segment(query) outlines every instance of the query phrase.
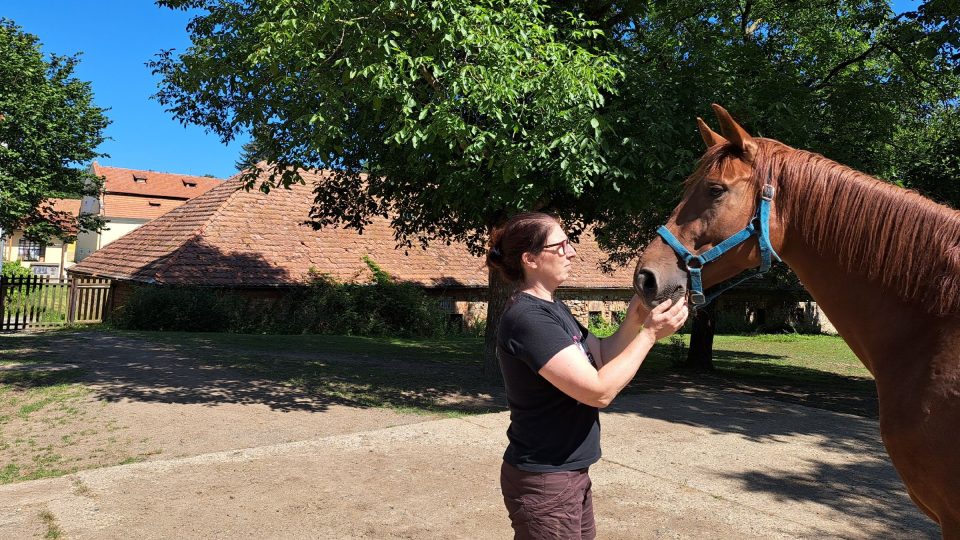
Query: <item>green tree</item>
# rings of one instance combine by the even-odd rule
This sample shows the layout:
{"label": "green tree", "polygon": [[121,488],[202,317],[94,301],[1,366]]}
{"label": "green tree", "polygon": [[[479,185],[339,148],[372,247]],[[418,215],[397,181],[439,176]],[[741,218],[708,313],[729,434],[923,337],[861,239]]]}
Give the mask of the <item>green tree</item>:
{"label": "green tree", "polygon": [[776,138],[795,147],[815,151],[844,164],[891,181],[897,180],[903,150],[913,144],[904,137],[896,148],[893,143],[905,125],[915,129],[926,125],[931,105],[958,97],[957,69],[960,37],[955,0],[923,2],[916,10],[894,15],[887,0],[836,0],[824,3],[726,0],[616,4],[597,15],[601,28],[612,36],[626,74],[617,89],[619,97],[605,110],[610,137],[606,159],[635,180],[630,187],[650,192],[653,203],[637,209],[635,221],[623,220],[617,194],[598,193],[597,209],[611,208],[602,219],[609,246],[619,249],[617,261],[634,257],[632,246],[644,245],[679,196],[680,181],[690,173],[703,149],[693,118],[700,115],[712,123],[711,103],[722,103],[752,134]]}
{"label": "green tree", "polygon": [[[163,77],[158,99],[182,121],[202,125],[228,141],[242,131],[254,135],[246,160],[271,168],[271,180],[257,187],[265,191],[298,180],[297,170],[326,166],[336,174],[319,187],[312,217],[318,227],[340,223],[362,229],[372,216],[390,215],[401,245],[461,240],[480,253],[491,229],[516,210],[554,209],[564,216],[574,234],[588,223],[597,225],[600,242],[616,251],[611,264],[631,260],[676,202],[681,179],[690,173],[702,148],[693,119],[708,114],[710,102],[723,103],[753,132],[820,153],[887,178],[897,168],[891,143],[904,114],[915,115],[936,95],[956,94],[956,86],[945,74],[956,67],[956,23],[946,1],[930,0],[915,11],[895,16],[886,0],[837,0],[817,3],[740,0],[651,2],[647,1],[413,0],[332,2],[328,0],[160,0],[171,8],[202,10],[191,23],[192,46],[183,52],[164,51],[151,66]],[[504,285],[492,274],[488,329],[493,330],[502,305]],[[488,332],[487,367],[493,363]]]}
{"label": "green tree", "polygon": [[911,126],[905,127],[898,135],[895,147],[901,150],[898,154],[897,180],[907,187],[915,189],[924,195],[956,209],[960,209],[960,107],[955,102],[940,104]]}
{"label": "green tree", "polygon": [[104,225],[99,217],[90,215],[78,217],[54,210],[47,199],[54,197],[74,197],[99,193],[103,182],[78,166],[101,155],[94,150],[103,140],[103,132],[109,122],[102,109],[94,105],[90,84],[72,77],[79,56],[52,55],[45,60],[37,37],[24,32],[12,21],[0,18],[0,229],[6,232],[21,228],[28,237],[42,241],[54,236],[70,240],[80,230],[96,230]]}
{"label": "green tree", "polygon": [[[681,179],[690,173],[703,147],[691,118],[699,114],[711,122],[710,102],[724,103],[751,133],[773,137],[796,147],[812,150],[879,177],[896,181],[906,166],[905,157],[920,149],[918,142],[909,137],[918,133],[934,136],[928,127],[932,105],[957,98],[958,40],[957,10],[955,1],[925,1],[916,10],[894,15],[888,1],[835,1],[823,3],[731,0],[710,2],[623,3],[593,11],[602,28],[614,37],[626,74],[605,118],[620,145],[608,144],[607,160],[638,180],[629,184],[652,195],[633,211],[625,211],[619,194],[597,192],[596,213],[602,223],[600,238],[620,262],[631,259],[675,205]],[[709,311],[693,319],[693,339],[687,360],[691,367],[711,368],[712,324]]]}
{"label": "green tree", "polygon": [[[318,187],[312,217],[317,227],[344,223],[362,230],[373,216],[390,216],[399,242],[408,248],[434,241],[464,241],[476,253],[484,252],[489,230],[519,209],[570,209],[582,192],[605,180],[598,113],[620,74],[613,56],[599,49],[604,36],[577,13],[551,9],[537,0],[482,2],[461,0],[357,2],[262,0],[239,2],[164,0],[163,4],[178,8],[206,8],[207,14],[191,21],[193,47],[178,56],[165,51],[152,66],[164,77],[158,99],[184,121],[205,125],[226,140],[243,130],[254,136],[242,159],[248,164],[272,163],[271,181],[259,186],[263,191],[298,180],[298,169],[328,167],[337,173]],[[491,314],[496,317],[505,298],[503,283],[491,273]],[[488,372],[499,374],[488,339]]]}

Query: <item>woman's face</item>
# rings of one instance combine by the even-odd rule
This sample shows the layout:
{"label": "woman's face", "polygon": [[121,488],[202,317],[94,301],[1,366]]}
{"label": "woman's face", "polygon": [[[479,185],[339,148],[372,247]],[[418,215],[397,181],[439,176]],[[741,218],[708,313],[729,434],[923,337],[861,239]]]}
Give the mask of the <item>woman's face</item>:
{"label": "woman's face", "polygon": [[572,259],[577,255],[574,247],[559,224],[553,224],[541,252],[531,257],[531,264],[527,264],[525,269],[527,277],[536,279],[549,286],[555,287],[567,279],[572,268]]}

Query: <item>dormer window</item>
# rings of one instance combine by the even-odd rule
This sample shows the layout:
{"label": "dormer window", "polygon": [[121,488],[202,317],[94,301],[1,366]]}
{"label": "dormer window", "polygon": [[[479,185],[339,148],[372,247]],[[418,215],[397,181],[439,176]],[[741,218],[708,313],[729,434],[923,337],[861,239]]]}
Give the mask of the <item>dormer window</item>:
{"label": "dormer window", "polygon": [[186,180],[182,180],[185,187],[191,188],[195,188],[197,187],[197,183]]}
{"label": "dormer window", "polygon": [[152,201],[148,201],[149,206],[153,207],[157,207],[161,206],[161,203],[159,202]]}
{"label": "dormer window", "polygon": [[141,176],[134,174],[133,177],[134,182],[140,184],[144,184],[147,182],[147,178],[145,176]]}

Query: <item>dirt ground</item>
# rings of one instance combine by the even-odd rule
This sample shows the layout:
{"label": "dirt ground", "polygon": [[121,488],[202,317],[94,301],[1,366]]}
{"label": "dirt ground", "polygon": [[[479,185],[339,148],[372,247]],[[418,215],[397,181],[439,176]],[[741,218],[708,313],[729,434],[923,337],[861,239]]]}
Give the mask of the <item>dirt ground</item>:
{"label": "dirt ground", "polygon": [[[49,471],[78,469],[76,473],[0,486],[0,537],[128,538],[501,538],[511,536],[496,481],[509,416],[503,412],[457,417],[351,405],[214,365],[205,365],[175,347],[118,335],[80,332],[62,335],[39,350],[7,350],[7,358],[23,358],[24,364],[9,363],[2,369],[82,370],[82,387],[68,386],[44,408],[8,418],[0,435],[0,467],[12,463]],[[602,416],[605,458],[592,469],[601,538],[806,538],[936,538],[939,530],[911,505],[880,444],[876,420],[701,387],[624,396]],[[493,392],[485,398],[495,407],[503,399]],[[29,360],[50,359],[50,365]]]}

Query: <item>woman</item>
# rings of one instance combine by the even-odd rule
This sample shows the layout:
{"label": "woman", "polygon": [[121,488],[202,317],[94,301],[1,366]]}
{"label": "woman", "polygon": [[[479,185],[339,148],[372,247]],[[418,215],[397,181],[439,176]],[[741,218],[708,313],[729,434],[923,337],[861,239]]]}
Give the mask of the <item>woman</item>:
{"label": "woman", "polygon": [[497,350],[511,413],[507,447],[501,471],[501,487],[516,538],[594,538],[596,533],[588,468],[600,458],[598,408],[606,407],[634,376],[654,343],[681,328],[688,314],[686,302],[662,303],[648,313],[636,296],[631,300],[624,320],[616,333],[602,341],[589,333],[553,295],[556,288],[568,278],[576,252],[556,218],[542,213],[525,213],[513,217],[494,235],[486,263],[518,286],[498,325]]}

